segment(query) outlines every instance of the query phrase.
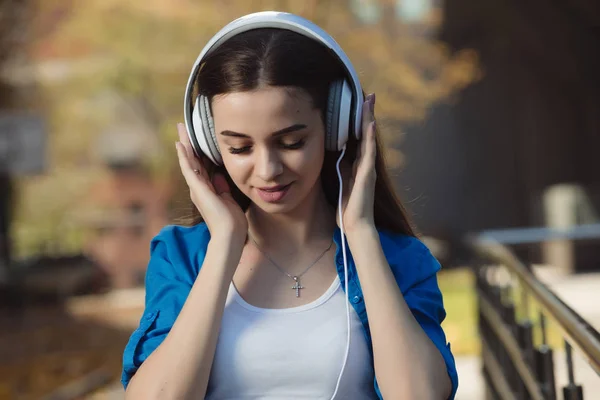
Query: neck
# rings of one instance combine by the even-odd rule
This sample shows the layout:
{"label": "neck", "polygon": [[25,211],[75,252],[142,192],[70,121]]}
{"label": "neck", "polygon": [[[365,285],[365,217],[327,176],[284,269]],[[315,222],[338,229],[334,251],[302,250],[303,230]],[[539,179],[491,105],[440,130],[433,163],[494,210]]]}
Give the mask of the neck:
{"label": "neck", "polygon": [[327,202],[319,182],[314,188],[319,189],[310,194],[298,207],[291,212],[283,214],[273,214],[267,213],[252,204],[247,211],[247,216],[249,224],[249,234],[264,248],[277,249],[283,253],[292,254],[297,252],[301,248],[306,248],[312,244],[331,240],[336,226],[335,213]]}

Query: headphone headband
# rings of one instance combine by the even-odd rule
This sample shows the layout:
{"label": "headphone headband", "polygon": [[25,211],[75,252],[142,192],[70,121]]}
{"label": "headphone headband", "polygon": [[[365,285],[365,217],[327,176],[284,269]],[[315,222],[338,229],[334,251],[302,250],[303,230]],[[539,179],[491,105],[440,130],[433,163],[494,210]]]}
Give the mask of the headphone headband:
{"label": "headphone headband", "polygon": [[349,59],[337,42],[326,32],[321,28],[307,19],[290,13],[271,11],[265,11],[245,15],[231,22],[221,29],[205,46],[193,65],[186,87],[184,98],[184,119],[188,133],[192,141],[194,135],[192,117],[194,102],[191,98],[195,79],[204,58],[226,41],[236,35],[253,29],[270,28],[287,29],[315,40],[326,46],[345,68],[352,92],[351,129],[358,140],[361,130],[362,104],[364,100],[362,89],[356,72]]}

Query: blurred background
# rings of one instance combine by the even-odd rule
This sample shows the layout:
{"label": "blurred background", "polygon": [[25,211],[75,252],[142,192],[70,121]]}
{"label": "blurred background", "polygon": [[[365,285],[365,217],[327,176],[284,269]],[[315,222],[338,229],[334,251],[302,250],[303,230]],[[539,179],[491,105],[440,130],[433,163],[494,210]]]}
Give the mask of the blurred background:
{"label": "blurred background", "polygon": [[[0,399],[123,399],[120,377],[122,349],[142,314],[144,295],[143,282],[151,238],[164,226],[187,212],[187,192],[179,171],[173,144],[177,139],[175,124],[182,121],[183,91],[192,65],[207,40],[226,23],[242,15],[261,10],[290,11],[311,19],[333,35],[352,59],[366,91],[377,93],[377,114],[396,186],[421,234],[445,267],[439,278],[448,314],[444,326],[458,363],[461,385],[457,399],[484,399],[476,289],[465,237],[484,236],[501,240],[562,299],[597,329],[600,325],[600,312],[592,304],[600,299],[600,256],[598,218],[600,207],[600,79],[600,3],[596,0],[312,0],[296,1],[274,0],[0,0]],[[568,229],[568,236],[553,241],[548,229]]]}

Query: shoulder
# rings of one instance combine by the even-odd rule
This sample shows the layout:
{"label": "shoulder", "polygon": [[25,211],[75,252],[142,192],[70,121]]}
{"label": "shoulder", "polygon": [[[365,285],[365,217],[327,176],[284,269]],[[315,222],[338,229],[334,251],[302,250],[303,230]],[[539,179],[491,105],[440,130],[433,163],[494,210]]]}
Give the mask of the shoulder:
{"label": "shoulder", "polygon": [[151,240],[150,249],[151,256],[147,274],[157,274],[166,277],[175,277],[194,280],[204,259],[210,238],[210,233],[205,223],[201,223],[190,227],[186,227],[177,225],[168,225],[162,228],[158,234]]}
{"label": "shoulder", "polygon": [[441,269],[441,265],[431,252],[424,242],[417,237],[385,231],[379,231],[380,242],[387,260],[402,291],[406,290],[434,275]]}
{"label": "shoulder", "polygon": [[415,265],[422,261],[422,259],[432,255],[429,249],[422,240],[416,237],[403,234],[392,233],[388,231],[379,230],[380,241],[385,255],[389,262],[400,262],[406,265]]}
{"label": "shoulder", "polygon": [[196,225],[189,227],[177,225],[168,225],[162,228],[158,234],[152,239],[151,246],[152,248],[156,246],[160,243],[164,243],[167,247],[175,247],[188,246],[192,244],[203,244],[205,241],[207,245],[210,238],[210,234],[207,225],[203,222]]}

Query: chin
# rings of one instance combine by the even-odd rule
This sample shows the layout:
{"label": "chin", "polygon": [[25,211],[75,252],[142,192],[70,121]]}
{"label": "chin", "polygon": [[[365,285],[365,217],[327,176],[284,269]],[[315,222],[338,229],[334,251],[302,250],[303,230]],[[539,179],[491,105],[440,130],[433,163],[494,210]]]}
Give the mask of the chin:
{"label": "chin", "polygon": [[254,205],[259,208],[266,213],[273,214],[285,214],[290,212],[297,208],[298,205],[296,201],[284,201],[275,203],[271,203],[263,201],[262,199],[253,197],[251,200]]}
{"label": "chin", "polygon": [[261,202],[254,202],[254,205],[259,208],[264,212],[270,214],[286,214],[293,210],[295,208],[288,205],[280,204],[271,204],[260,201]]}

